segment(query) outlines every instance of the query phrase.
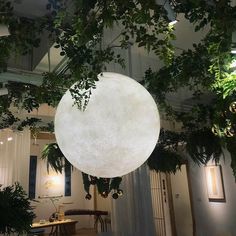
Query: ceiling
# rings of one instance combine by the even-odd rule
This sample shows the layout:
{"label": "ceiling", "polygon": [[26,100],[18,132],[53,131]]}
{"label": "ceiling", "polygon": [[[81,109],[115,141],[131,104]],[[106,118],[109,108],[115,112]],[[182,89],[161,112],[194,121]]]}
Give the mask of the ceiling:
{"label": "ceiling", "polygon": [[[35,48],[32,54],[24,56],[17,58],[13,57],[9,62],[9,67],[11,68],[18,69],[18,71],[29,71],[37,73],[48,71],[53,71],[62,61],[63,57],[60,56],[60,49],[55,49],[52,44],[54,44],[48,40],[47,33],[44,33],[41,37],[41,44],[39,48]],[[175,26],[175,32],[177,39],[173,44],[177,47],[176,53],[178,54],[181,53],[182,49],[186,49],[191,48],[193,43],[199,42],[202,37],[205,33],[204,31],[198,32],[196,33],[193,28],[192,24],[185,20],[182,15],[178,15],[177,18],[178,22]],[[46,14],[47,12],[46,6],[49,0],[11,0],[14,6],[15,12],[19,15],[33,18],[42,16]],[[132,62],[136,68],[133,69],[133,74],[138,81],[142,77],[146,68],[142,69],[140,67],[144,67],[148,60],[148,66],[153,67],[153,64],[157,69],[164,65],[163,63],[156,59],[156,56],[146,52],[141,49],[136,47],[132,47],[131,51],[132,57],[136,60],[132,60]],[[108,44],[115,39],[120,30],[114,29],[105,32],[104,41],[104,45]],[[141,60],[143,60],[144,58],[144,62],[136,62]],[[120,70],[120,68],[116,68],[116,70]],[[112,70],[113,68],[116,66],[112,66]],[[127,74],[127,71],[124,73]]]}
{"label": "ceiling", "polygon": [[46,7],[48,0],[11,0],[12,3],[14,7],[14,11],[19,15],[22,16],[26,16],[32,18],[38,17],[42,16],[47,12]]}
{"label": "ceiling", "polygon": [[[49,71],[49,59],[52,69],[63,59],[59,55],[59,50],[52,47],[53,43],[48,38],[48,32],[43,32],[40,36],[41,40],[41,44],[38,48],[34,48],[31,54],[28,54],[24,56],[17,56],[13,55],[9,61],[8,66],[16,71],[16,69],[19,71],[42,72]],[[30,18],[35,18],[43,16],[47,13],[46,5],[48,4],[48,0],[11,0],[14,7],[14,11],[16,15],[25,17]],[[50,53],[50,58],[49,56]]]}

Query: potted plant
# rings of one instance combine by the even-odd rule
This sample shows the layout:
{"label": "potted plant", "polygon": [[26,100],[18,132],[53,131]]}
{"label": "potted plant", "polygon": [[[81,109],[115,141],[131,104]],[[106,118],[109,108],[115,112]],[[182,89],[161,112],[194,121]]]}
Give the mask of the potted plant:
{"label": "potted plant", "polygon": [[6,235],[10,235],[11,233],[15,233],[18,235],[26,233],[30,231],[33,220],[35,216],[30,205],[30,201],[22,187],[18,182],[12,185],[4,188],[0,187],[0,233]]}

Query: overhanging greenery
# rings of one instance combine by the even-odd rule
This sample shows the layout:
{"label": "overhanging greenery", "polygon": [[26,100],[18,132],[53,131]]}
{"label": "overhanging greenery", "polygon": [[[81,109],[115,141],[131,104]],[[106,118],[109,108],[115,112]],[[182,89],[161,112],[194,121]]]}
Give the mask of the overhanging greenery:
{"label": "overhanging greenery", "polygon": [[[234,150],[236,123],[235,87],[236,83],[236,73],[229,67],[235,57],[230,53],[232,45],[232,34],[236,29],[236,7],[232,7],[229,0],[214,0],[210,1],[200,0],[170,1],[174,10],[178,14],[182,13],[194,25],[196,32],[204,28],[208,31],[206,35],[199,44],[193,45],[193,49],[185,50],[178,56],[174,55],[175,49],[171,43],[175,38],[173,28],[168,25],[168,18],[163,6],[157,4],[152,0],[113,0],[73,1],[74,7],[67,7],[62,0],[50,0],[47,6],[48,12],[44,17],[33,20],[15,16],[11,4],[0,0],[0,10],[8,13],[0,18],[0,22],[9,24],[11,35],[0,39],[0,71],[6,70],[7,60],[12,52],[23,54],[28,52],[39,43],[38,39],[41,32],[46,29],[58,48],[62,49],[61,56],[65,56],[69,59],[67,66],[59,72],[53,72],[45,73],[42,85],[38,87],[29,84],[15,83],[8,83],[9,94],[0,98],[0,111],[3,121],[0,126],[1,128],[10,127],[19,122],[10,111],[11,103],[20,108],[30,111],[44,103],[56,107],[65,90],[69,88],[75,81],[79,81],[78,86],[71,92],[79,109],[86,109],[91,94],[95,88],[98,73],[105,70],[107,63],[118,63],[124,67],[124,62],[120,55],[116,54],[112,42],[104,46],[103,41],[104,30],[119,26],[120,31],[116,39],[117,46],[125,50],[131,43],[155,53],[157,57],[165,62],[165,66],[157,71],[148,69],[143,77],[148,90],[154,95],[161,110],[170,120],[181,124],[181,132],[174,132],[166,138],[161,138],[154,153],[147,163],[156,170],[174,172],[180,167],[183,157],[176,151],[176,146],[180,142],[184,143],[185,151],[199,164],[206,164],[212,157],[217,163],[222,156],[224,147],[231,153],[233,173],[236,174],[235,154]],[[177,92],[182,87],[192,92],[192,108],[187,112],[176,110],[168,100],[166,95]],[[35,121],[32,126],[32,121],[26,121],[22,124],[40,128],[40,124]],[[203,99],[206,94],[212,98],[207,102]],[[21,123],[17,128],[22,128]],[[169,157],[164,159],[164,155]]]}

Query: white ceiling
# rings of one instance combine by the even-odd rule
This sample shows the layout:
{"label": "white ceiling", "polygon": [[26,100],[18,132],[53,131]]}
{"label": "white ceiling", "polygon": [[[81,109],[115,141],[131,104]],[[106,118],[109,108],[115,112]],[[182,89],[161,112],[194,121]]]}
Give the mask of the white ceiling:
{"label": "white ceiling", "polygon": [[[176,51],[177,55],[183,51],[178,49],[186,49],[191,48],[193,43],[199,42],[202,37],[205,33],[204,31],[194,32],[193,25],[184,19],[183,15],[179,14],[177,18],[179,22],[175,26],[175,32],[177,39],[174,44],[178,48]],[[47,12],[46,5],[48,4],[48,0],[11,0],[14,5],[15,11],[18,14],[23,15],[29,17],[38,17],[46,14]],[[150,67],[156,67],[155,69],[159,68],[164,64],[155,58],[153,54],[145,52],[146,51],[137,47],[132,47],[132,53],[134,56],[133,62],[138,71],[132,70],[139,81],[143,75],[148,63]],[[38,72],[49,71],[49,68],[51,68],[51,72],[60,62],[64,58],[59,55],[60,51],[61,50],[57,50],[53,47],[47,47],[48,49],[44,48],[43,52],[45,56],[39,58],[42,58],[36,67],[37,68],[31,68]],[[104,45],[111,43],[117,35],[119,26],[116,28],[108,31],[110,32],[104,36]],[[40,54],[40,52],[35,51],[34,55]],[[140,68],[140,64],[141,65],[145,66],[145,68]],[[44,45],[48,44],[48,42],[43,42]],[[22,70],[28,67],[21,67]],[[141,63],[137,62],[137,60],[141,60]],[[19,66],[15,68],[20,68]]]}
{"label": "white ceiling", "polygon": [[47,12],[46,7],[48,0],[11,0],[12,3],[14,7],[14,10],[17,14],[22,15],[29,17],[37,17],[42,16]]}

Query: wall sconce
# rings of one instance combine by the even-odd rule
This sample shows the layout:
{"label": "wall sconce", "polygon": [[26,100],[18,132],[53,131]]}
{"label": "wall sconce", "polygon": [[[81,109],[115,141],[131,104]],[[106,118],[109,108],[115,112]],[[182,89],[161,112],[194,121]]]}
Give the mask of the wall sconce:
{"label": "wall sconce", "polygon": [[236,54],[236,31],[232,33],[232,45],[231,52],[232,54]]}
{"label": "wall sconce", "polygon": [[0,24],[0,37],[9,36],[10,34],[9,30],[7,25],[3,24]]}
{"label": "wall sconce", "polygon": [[209,166],[206,166],[205,169],[206,180],[207,186],[208,198],[210,202],[225,202],[225,194],[223,182],[222,169],[220,165],[213,165]]}

